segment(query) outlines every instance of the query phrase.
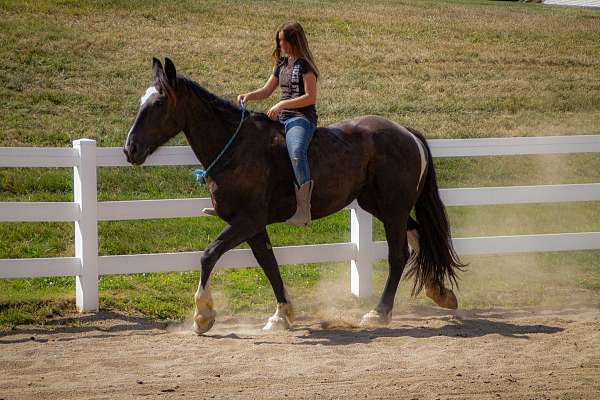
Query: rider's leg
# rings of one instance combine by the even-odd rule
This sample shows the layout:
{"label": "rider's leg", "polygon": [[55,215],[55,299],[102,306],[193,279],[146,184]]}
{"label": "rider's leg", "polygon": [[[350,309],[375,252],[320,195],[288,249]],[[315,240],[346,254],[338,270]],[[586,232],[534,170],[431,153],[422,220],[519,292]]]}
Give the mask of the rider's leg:
{"label": "rider's leg", "polygon": [[311,218],[310,207],[310,202],[313,186],[313,182],[310,178],[310,170],[307,155],[309,145],[315,130],[314,124],[307,119],[302,117],[289,118],[285,123],[286,139],[286,144],[294,172],[294,175],[297,185],[295,189],[297,204],[296,213],[289,219],[286,222],[294,225],[301,226],[308,224]]}

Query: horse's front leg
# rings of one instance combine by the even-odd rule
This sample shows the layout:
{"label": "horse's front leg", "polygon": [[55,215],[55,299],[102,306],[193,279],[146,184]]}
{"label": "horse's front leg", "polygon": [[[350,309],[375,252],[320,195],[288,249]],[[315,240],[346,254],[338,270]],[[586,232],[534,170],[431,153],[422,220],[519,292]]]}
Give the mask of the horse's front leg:
{"label": "horse's front leg", "polygon": [[240,219],[234,221],[221,232],[217,237],[205,250],[201,259],[201,277],[199,285],[195,295],[195,308],[193,329],[198,334],[204,333],[211,329],[215,321],[216,313],[214,310],[212,297],[210,292],[209,281],[210,275],[218,259],[227,251],[237,246],[260,231],[261,227],[257,227],[255,222],[250,219]]}
{"label": "horse's front leg", "polygon": [[286,291],[279,270],[266,229],[264,229],[259,233],[247,241],[257,261],[260,265],[265,273],[274,291],[278,305],[275,313],[268,321],[263,330],[268,331],[289,329],[290,325],[294,320],[294,310]]}

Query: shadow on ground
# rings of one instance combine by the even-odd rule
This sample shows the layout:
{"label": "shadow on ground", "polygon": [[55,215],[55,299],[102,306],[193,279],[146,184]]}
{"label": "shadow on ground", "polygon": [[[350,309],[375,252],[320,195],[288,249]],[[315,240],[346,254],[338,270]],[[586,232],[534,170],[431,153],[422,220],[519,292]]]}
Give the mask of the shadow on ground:
{"label": "shadow on ground", "polygon": [[[509,319],[538,315],[541,310],[466,310],[451,312],[428,308],[410,310],[410,315],[394,318],[390,327],[362,328],[353,323],[341,321],[317,321],[305,318],[299,320],[290,331],[283,334],[297,338],[290,344],[301,345],[345,345],[359,343],[368,343],[381,337],[409,337],[422,339],[440,336],[459,338],[470,338],[496,334],[511,338],[528,339],[533,334],[554,334],[564,331],[562,327],[539,324],[518,323]],[[64,317],[48,320],[43,326],[17,326],[10,330],[0,331],[0,345],[30,341],[47,342],[49,335],[58,335],[51,340],[63,341],[90,338],[109,338],[116,335],[168,334],[170,330],[169,323],[152,321],[144,318],[111,311],[103,311],[96,313]],[[257,344],[277,343],[269,340],[270,334],[260,331],[264,319],[252,318],[239,319],[234,317],[222,319],[219,324],[220,328],[209,332],[198,339],[229,339],[250,340]],[[554,311],[551,315],[560,315],[561,311]],[[247,329],[240,329],[241,322]],[[74,334],[66,337],[60,334]]]}
{"label": "shadow on ground", "polygon": [[[125,332],[129,333],[142,332],[146,332],[166,329],[167,323],[154,321],[144,318],[111,311],[99,311],[101,312],[49,319],[42,326],[17,326],[9,330],[0,331],[0,345],[5,344],[33,341],[42,342],[47,342],[49,339],[42,338],[38,338],[34,335],[41,335],[66,334],[70,333],[77,334],[92,332],[99,332],[102,334],[58,338],[57,340],[74,340],[80,338],[108,338],[116,334]],[[16,336],[21,336],[23,335],[31,335],[26,338],[10,338]]]}
{"label": "shadow on ground", "polygon": [[385,327],[381,328],[357,330],[323,329],[308,329],[306,334],[299,337],[302,341],[297,344],[334,345],[343,345],[359,343],[368,343],[376,339],[384,337],[398,337],[429,338],[439,336],[463,338],[478,337],[495,334],[513,338],[528,339],[530,334],[553,334],[563,332],[564,328],[537,324],[533,325],[496,321],[483,318],[481,319],[456,319],[441,327],[414,326],[415,324],[391,328]]}

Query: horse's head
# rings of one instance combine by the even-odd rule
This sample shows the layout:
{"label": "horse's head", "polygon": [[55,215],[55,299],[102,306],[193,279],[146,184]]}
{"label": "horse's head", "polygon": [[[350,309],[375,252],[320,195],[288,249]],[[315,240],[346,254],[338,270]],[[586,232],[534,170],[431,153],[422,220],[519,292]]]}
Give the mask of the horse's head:
{"label": "horse's head", "polygon": [[128,133],[123,150],[129,162],[135,165],[141,165],[153,151],[173,137],[182,130],[175,111],[177,87],[177,79],[175,66],[169,58],[165,58],[165,69],[157,58],[153,58],[152,72],[153,78],[153,83],[141,98],[139,110]]}

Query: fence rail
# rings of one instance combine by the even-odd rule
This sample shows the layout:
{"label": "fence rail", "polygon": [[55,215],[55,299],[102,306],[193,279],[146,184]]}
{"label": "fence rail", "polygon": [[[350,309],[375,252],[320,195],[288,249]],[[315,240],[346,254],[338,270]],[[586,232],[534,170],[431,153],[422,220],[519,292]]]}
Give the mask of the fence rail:
{"label": "fence rail", "polygon": [[[81,311],[98,310],[98,279],[99,275],[199,270],[202,251],[190,252],[106,256],[98,256],[98,221],[104,221],[205,216],[200,210],[211,205],[210,199],[204,198],[97,202],[97,167],[129,166],[120,148],[97,148],[94,140],[82,139],[73,142],[73,148],[0,148],[0,167],[72,167],[74,171],[74,202],[0,202],[0,221],[24,222],[39,221],[75,222],[75,257],[24,259],[0,259],[0,278],[17,278],[51,276],[76,276],[76,304]],[[273,249],[280,265],[288,264],[350,261],[351,275],[350,289],[356,296],[368,296],[372,289],[372,261],[387,257],[387,242],[372,241],[372,217],[354,202],[345,208],[350,210],[351,242],[342,243],[279,247]],[[575,136],[471,139],[441,139],[428,141],[434,157],[453,157],[600,152],[600,135],[579,135]],[[447,206],[600,201],[600,183],[551,185],[441,189],[441,197]],[[454,239],[455,247],[459,255],[469,255],[600,249],[600,232],[571,233],[460,238]],[[189,146],[172,146],[160,148],[144,165],[193,165],[199,163]],[[240,268],[258,265],[250,250],[236,248],[226,253],[217,264],[217,268]]]}

